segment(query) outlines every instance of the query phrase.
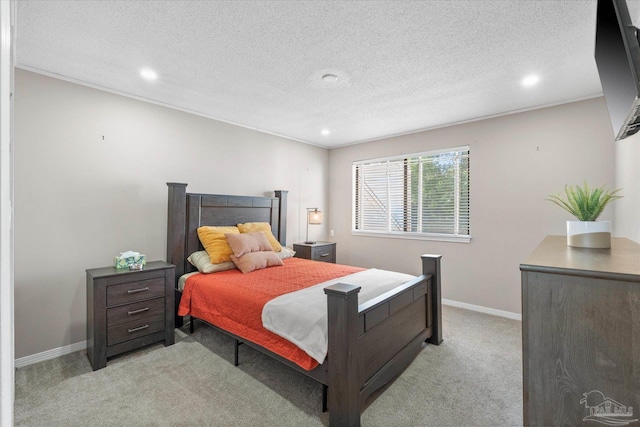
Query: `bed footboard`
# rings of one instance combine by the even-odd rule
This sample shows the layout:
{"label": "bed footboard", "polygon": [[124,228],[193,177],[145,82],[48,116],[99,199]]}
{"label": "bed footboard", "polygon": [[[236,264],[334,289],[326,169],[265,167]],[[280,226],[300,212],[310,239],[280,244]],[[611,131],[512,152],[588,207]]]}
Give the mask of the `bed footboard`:
{"label": "bed footboard", "polygon": [[440,255],[422,255],[423,275],[362,305],[358,306],[358,293],[361,287],[340,283],[325,288],[328,302],[328,332],[330,352],[328,358],[328,397],[331,426],[360,426],[360,408],[370,394],[396,377],[408,366],[422,349],[425,341],[438,345],[442,342],[440,279]]}

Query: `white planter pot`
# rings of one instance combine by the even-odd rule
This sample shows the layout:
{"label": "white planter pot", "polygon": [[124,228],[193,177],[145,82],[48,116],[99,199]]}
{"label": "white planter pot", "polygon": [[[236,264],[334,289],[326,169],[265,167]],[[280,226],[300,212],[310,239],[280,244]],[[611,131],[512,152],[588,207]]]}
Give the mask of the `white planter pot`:
{"label": "white planter pot", "polygon": [[583,248],[611,248],[611,225],[610,221],[567,221],[567,246]]}

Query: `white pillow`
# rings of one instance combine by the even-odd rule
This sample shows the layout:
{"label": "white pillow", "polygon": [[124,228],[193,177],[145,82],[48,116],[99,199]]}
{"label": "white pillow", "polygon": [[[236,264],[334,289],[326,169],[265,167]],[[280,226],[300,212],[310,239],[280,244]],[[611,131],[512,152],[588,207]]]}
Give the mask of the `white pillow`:
{"label": "white pillow", "polygon": [[280,252],[276,252],[276,253],[280,258],[282,260],[293,257],[294,256],[296,252],[289,248],[284,246],[282,246],[282,250]]}
{"label": "white pillow", "polygon": [[210,258],[207,252],[203,250],[192,253],[187,259],[191,264],[197,268],[199,272],[207,274],[226,270],[235,269],[236,267],[234,263],[230,261],[217,264],[211,263]]}

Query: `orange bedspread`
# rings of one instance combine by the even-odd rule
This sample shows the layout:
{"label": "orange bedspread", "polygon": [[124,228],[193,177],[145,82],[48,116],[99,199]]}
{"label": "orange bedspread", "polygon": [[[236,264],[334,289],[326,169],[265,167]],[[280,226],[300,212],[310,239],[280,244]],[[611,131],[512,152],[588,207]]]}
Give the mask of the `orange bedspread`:
{"label": "orange bedspread", "polygon": [[243,274],[237,269],[209,274],[195,274],[187,279],[182,295],[178,312],[179,316],[190,315],[202,319],[231,333],[260,345],[307,370],[314,368],[319,364],[305,352],[290,342],[267,330],[262,325],[262,309],[268,301],[281,295],[364,270],[362,268],[296,258],[284,259],[285,266],[272,267]]}

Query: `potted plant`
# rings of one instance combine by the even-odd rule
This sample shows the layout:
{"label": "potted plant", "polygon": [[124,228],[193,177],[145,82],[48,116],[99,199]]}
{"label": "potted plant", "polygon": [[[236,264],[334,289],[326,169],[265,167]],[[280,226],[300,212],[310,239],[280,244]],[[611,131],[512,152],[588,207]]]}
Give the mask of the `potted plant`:
{"label": "potted plant", "polygon": [[567,221],[567,244],[572,247],[593,248],[611,248],[611,225],[609,221],[597,221],[597,219],[609,203],[624,196],[616,195],[621,189],[610,191],[603,186],[595,188],[590,188],[585,181],[584,187],[565,185],[564,198],[559,194],[550,195],[548,200],[563,208],[577,218],[577,221]]}

